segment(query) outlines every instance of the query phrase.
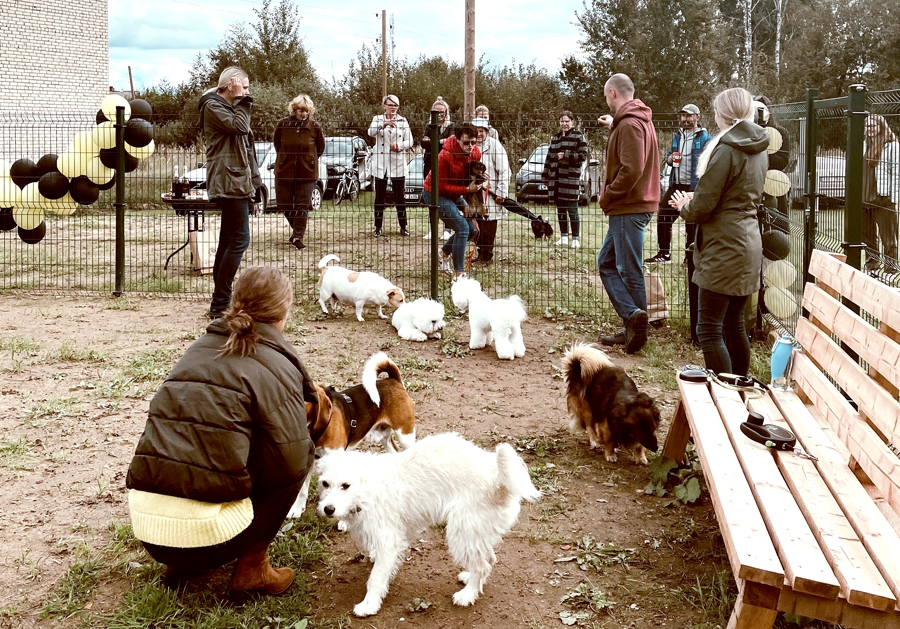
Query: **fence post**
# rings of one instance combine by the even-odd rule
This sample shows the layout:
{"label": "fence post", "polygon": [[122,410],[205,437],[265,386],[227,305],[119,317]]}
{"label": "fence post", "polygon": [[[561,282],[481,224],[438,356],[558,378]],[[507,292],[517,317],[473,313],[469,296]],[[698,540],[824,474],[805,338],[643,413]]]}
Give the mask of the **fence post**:
{"label": "fence post", "polygon": [[861,269],[862,228],[864,218],[863,199],[863,182],[864,160],[863,147],[866,112],[867,89],[865,85],[855,84],[849,87],[847,154],[845,177],[845,211],[844,240],[852,246],[846,248],[847,261],[853,268]]}
{"label": "fence post", "polygon": [[429,214],[430,231],[431,235],[430,246],[431,253],[430,258],[430,287],[431,299],[438,300],[438,245],[442,242],[441,235],[444,231],[438,227],[438,209],[439,199],[438,186],[439,180],[438,165],[439,161],[438,157],[440,152],[438,114],[438,110],[431,110],[430,122],[428,127],[428,131],[431,142],[431,178],[432,185],[430,193]]}
{"label": "fence post", "polygon": [[804,228],[804,283],[810,283],[814,280],[809,272],[812,253],[814,249],[818,222],[817,156],[818,132],[818,116],[814,105],[819,95],[818,89],[808,88],[806,96],[806,122],[804,132],[804,144],[805,148],[804,161],[804,196],[806,200],[806,212]]}
{"label": "fence post", "polygon": [[116,214],[115,223],[115,288],[113,295],[117,297],[121,296],[124,291],[125,233],[124,221],[125,217],[124,186],[125,162],[124,130],[125,128],[124,107],[118,106],[116,110],[116,144],[117,150],[116,177],[116,200],[114,204]]}

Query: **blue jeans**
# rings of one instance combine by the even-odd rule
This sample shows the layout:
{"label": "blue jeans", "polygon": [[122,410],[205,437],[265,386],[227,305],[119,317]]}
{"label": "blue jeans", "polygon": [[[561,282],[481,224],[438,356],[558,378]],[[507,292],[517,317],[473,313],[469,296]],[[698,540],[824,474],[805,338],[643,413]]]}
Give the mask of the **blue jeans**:
{"label": "blue jeans", "polygon": [[250,198],[217,198],[212,200],[221,210],[221,222],[219,238],[213,269],[214,288],[210,306],[210,312],[219,313],[227,309],[230,303],[234,278],[242,260],[243,255],[250,243],[249,214]]}
{"label": "blue jeans", "polygon": [[749,371],[751,350],[748,336],[745,330],[744,317],[745,306],[749,296],[732,296],[719,293],[700,287],[698,291],[698,314],[697,333],[703,353],[705,364],[708,369],[717,373],[732,373],[746,376]]}
{"label": "blue jeans", "polygon": [[[478,233],[478,228],[474,219],[466,219],[460,211],[458,204],[465,205],[464,199],[460,198],[453,200],[439,195],[438,200],[439,216],[448,229],[454,230],[454,234],[446,241],[442,247],[443,254],[452,255],[454,270],[459,273],[465,270],[465,252],[470,233],[474,235]],[[430,205],[432,197],[430,191],[426,190],[423,193],[423,198],[426,205]]]}
{"label": "blue jeans", "polygon": [[646,292],[642,266],[644,235],[645,230],[652,216],[652,212],[609,216],[609,227],[603,244],[598,254],[597,263],[602,282],[616,312],[626,323],[638,310],[647,310]]}

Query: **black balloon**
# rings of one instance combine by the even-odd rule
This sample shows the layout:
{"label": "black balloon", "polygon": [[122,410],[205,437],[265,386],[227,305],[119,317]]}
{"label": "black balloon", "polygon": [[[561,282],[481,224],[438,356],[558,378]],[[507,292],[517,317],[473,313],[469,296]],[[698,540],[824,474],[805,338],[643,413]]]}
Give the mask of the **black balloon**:
{"label": "black balloon", "polygon": [[763,255],[768,259],[772,261],[784,260],[790,252],[790,238],[785,232],[775,229],[770,229],[762,234]]}
{"label": "black balloon", "polygon": [[42,177],[45,174],[53,172],[59,172],[57,164],[58,156],[55,154],[46,154],[39,159],[36,166],[37,166],[38,175]]}
{"label": "black balloon", "polygon": [[[114,148],[110,149],[100,149],[99,154],[102,163],[108,168],[115,169],[117,164],[117,150]],[[132,172],[139,166],[139,159],[131,155],[126,151],[125,154],[125,172]]]}
{"label": "black balloon", "polygon": [[25,230],[20,227],[19,226],[18,233],[19,238],[26,243],[31,244],[35,244],[43,240],[46,234],[46,225],[43,220],[36,228],[29,230]]}
{"label": "black balloon", "polygon": [[38,182],[38,188],[41,195],[47,199],[59,199],[65,196],[69,189],[69,181],[65,176],[58,172],[49,172],[42,176]]}
{"label": "black balloon", "polygon": [[37,165],[31,160],[23,158],[13,163],[10,169],[10,177],[15,184],[21,189],[30,183],[36,182],[41,177],[38,173]]}
{"label": "black balloon", "polygon": [[16,227],[12,212],[12,208],[0,208],[0,231],[8,231]]}
{"label": "black balloon", "polygon": [[102,184],[98,185],[100,191],[108,190],[114,188],[116,184],[116,178],[114,175],[109,182]]}
{"label": "black balloon", "polygon": [[131,146],[139,148],[147,146],[153,139],[154,135],[153,125],[146,120],[132,117],[126,125],[124,132],[125,142]]}
{"label": "black balloon", "polygon": [[99,186],[93,182],[87,177],[83,175],[72,179],[70,186],[70,194],[73,200],[82,205],[89,205],[95,202],[99,196]]}
{"label": "black balloon", "polygon": [[148,121],[152,121],[152,107],[146,100],[140,99],[134,99],[129,102],[131,110],[131,118],[132,120],[136,118]]}
{"label": "black balloon", "polygon": [[99,124],[103,122],[108,121],[108,119],[105,114],[101,108],[97,113],[96,118],[96,123]]}

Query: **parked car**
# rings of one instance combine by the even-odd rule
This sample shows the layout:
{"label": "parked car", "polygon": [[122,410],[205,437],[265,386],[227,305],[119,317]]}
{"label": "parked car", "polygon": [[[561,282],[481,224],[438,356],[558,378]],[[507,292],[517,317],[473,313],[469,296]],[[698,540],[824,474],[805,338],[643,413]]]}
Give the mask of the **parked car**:
{"label": "parked car", "polygon": [[[405,181],[404,197],[408,207],[420,206],[424,206],[422,194],[424,188],[423,165],[423,154],[420,153],[415,155],[408,163],[408,174]],[[388,204],[394,204],[394,195],[390,178],[387,179],[386,198]]]}
{"label": "parked car", "polygon": [[[843,206],[845,195],[846,159],[842,156],[817,156],[816,161],[817,190],[820,197],[820,207]],[[791,184],[791,205],[795,208],[800,208],[804,206],[803,156],[802,154],[788,166],[788,174]]]}
{"label": "parked car", "polygon": [[329,194],[333,194],[341,175],[347,169],[351,169],[356,172],[360,189],[366,189],[371,187],[372,179],[369,169],[370,150],[364,139],[358,136],[348,137],[330,136],[326,138],[325,150],[319,162],[324,162],[327,170],[327,185],[324,191]]}
{"label": "parked car", "polygon": [[[520,168],[516,175],[516,201],[523,202],[549,203],[547,186],[540,180],[549,148],[549,144],[541,144],[532,153],[528,159],[523,158],[519,159]],[[582,164],[579,204],[584,205],[599,198],[600,188],[599,160],[589,159]]]}
{"label": "parked car", "polygon": [[[264,141],[256,141],[255,148],[257,163],[262,181],[261,202],[252,209],[255,214],[262,211],[273,212],[277,211],[274,178],[274,172],[276,153],[273,143]],[[314,210],[319,210],[328,179],[328,175],[324,160],[319,159],[319,178],[311,196],[311,205]],[[192,190],[206,190],[206,171],[205,164],[200,163],[197,168],[188,172],[185,176],[190,184]]]}

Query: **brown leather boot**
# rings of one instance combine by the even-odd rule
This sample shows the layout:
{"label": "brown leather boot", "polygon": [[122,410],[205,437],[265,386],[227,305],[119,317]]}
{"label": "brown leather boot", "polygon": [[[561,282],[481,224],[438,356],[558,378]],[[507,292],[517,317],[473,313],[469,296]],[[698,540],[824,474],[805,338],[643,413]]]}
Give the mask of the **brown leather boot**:
{"label": "brown leather boot", "polygon": [[238,559],[233,572],[230,583],[230,590],[241,592],[256,591],[272,595],[278,595],[287,590],[293,582],[295,574],[291,568],[272,568],[268,561],[267,552],[268,546],[260,550],[250,550]]}

